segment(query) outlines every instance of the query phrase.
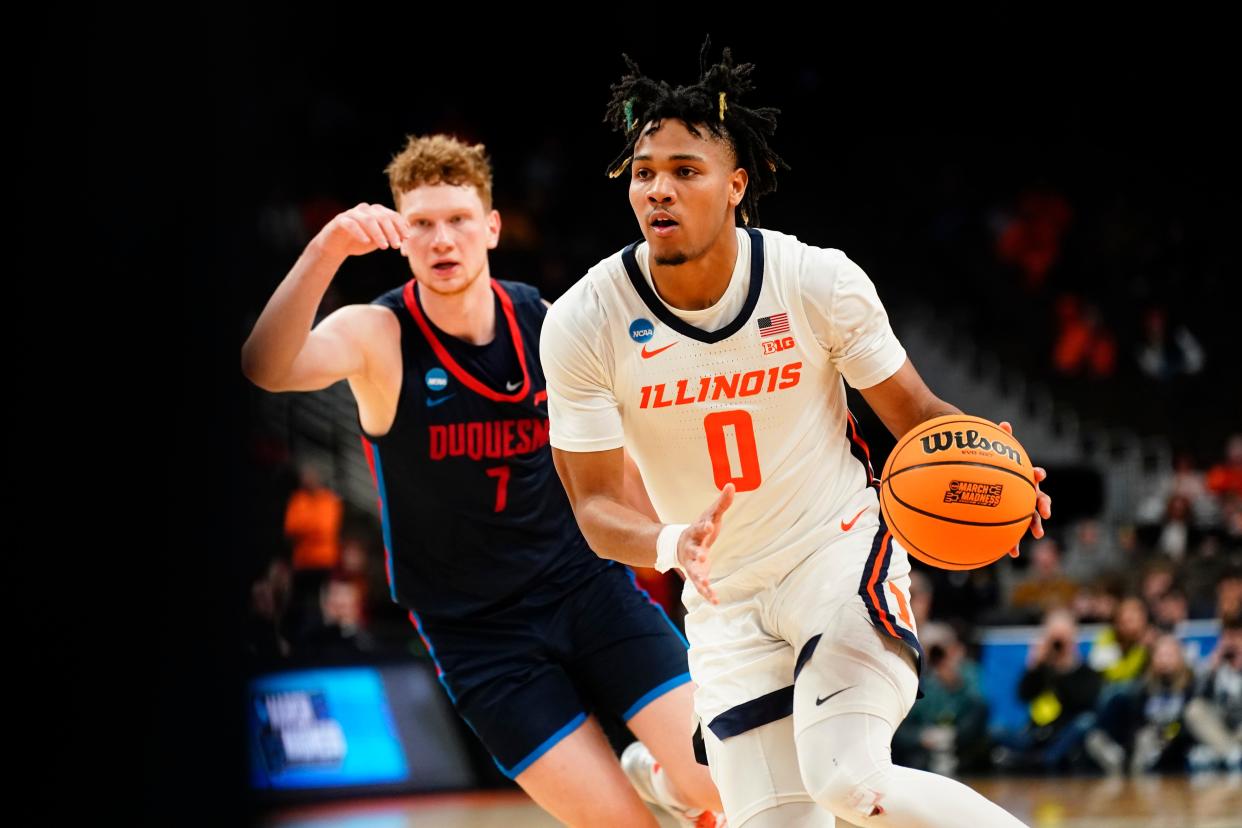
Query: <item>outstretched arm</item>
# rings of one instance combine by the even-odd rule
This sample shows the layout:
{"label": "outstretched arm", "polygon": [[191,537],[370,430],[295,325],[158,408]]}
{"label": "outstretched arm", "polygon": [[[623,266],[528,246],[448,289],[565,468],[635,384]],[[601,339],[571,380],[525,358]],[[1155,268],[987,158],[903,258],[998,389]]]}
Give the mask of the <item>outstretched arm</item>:
{"label": "outstretched arm", "polygon": [[344,260],[352,255],[363,255],[378,249],[400,248],[409,231],[405,221],[396,211],[377,205],[361,204],[333,218],[309,244],[269,300],[242,349],[242,372],[254,383],[268,391],[301,391],[322,389],[342,379],[366,375],[376,333],[392,322],[386,310],[363,305],[346,306],[331,314],[312,330],[315,314],[328,287]]}

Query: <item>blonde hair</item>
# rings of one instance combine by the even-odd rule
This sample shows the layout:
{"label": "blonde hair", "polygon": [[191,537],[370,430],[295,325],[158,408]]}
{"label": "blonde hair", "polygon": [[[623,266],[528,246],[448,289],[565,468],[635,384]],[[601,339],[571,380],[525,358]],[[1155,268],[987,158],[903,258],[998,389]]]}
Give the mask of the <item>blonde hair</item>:
{"label": "blonde hair", "polygon": [[475,186],[485,211],[492,209],[492,169],[483,144],[468,145],[451,136],[437,134],[423,137],[410,135],[403,150],[395,156],[386,168],[395,207],[399,207],[400,196],[420,186],[443,184],[458,186],[466,185]]}

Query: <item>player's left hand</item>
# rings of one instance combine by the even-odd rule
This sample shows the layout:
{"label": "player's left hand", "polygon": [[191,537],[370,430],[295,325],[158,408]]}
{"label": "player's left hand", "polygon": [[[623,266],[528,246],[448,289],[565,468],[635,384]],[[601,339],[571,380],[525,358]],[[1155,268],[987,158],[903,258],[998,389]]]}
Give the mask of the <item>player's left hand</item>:
{"label": "player's left hand", "polygon": [[720,603],[710,581],[710,549],[721,529],[724,514],[734,500],[735,485],[731,482],[725,485],[715,502],[704,511],[697,520],[682,531],[677,547],[677,559],[683,571],[702,597],[714,605]]}
{"label": "player's left hand", "polygon": [[[1030,527],[1031,536],[1037,539],[1042,538],[1045,533],[1041,521],[1051,518],[1051,497],[1041,491],[1040,484],[1047,476],[1046,470],[1041,467],[1034,467],[1033,472],[1036,495],[1036,508],[1031,520]],[[998,424],[1000,428],[1012,436],[1014,430],[1009,422],[1005,421]],[[1015,544],[1014,548],[1009,551],[1009,555],[1016,558],[1020,555],[1019,545]]]}

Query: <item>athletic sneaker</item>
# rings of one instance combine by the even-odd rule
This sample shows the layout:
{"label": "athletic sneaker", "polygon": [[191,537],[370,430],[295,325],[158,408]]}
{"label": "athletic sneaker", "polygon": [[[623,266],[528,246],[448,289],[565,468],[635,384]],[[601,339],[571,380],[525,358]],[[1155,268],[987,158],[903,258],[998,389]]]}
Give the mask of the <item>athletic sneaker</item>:
{"label": "athletic sneaker", "polygon": [[622,752],[621,767],[642,799],[657,806],[675,818],[680,828],[726,828],[727,823],[723,814],[694,808],[689,808],[674,800],[670,793],[664,772],[645,745],[640,742],[633,742]]}

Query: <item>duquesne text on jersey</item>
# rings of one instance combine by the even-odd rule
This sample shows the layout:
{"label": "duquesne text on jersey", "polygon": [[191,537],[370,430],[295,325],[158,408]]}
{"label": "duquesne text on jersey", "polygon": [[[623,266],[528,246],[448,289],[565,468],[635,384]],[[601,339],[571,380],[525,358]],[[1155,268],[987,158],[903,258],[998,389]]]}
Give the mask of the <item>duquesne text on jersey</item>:
{"label": "duquesne text on jersey", "polygon": [[485,458],[502,458],[533,452],[549,444],[549,423],[547,418],[523,418],[487,421],[429,425],[429,454],[431,460],[442,460],[448,457],[468,457],[474,460]]}
{"label": "duquesne text on jersey", "polygon": [[692,379],[681,379],[671,383],[662,383],[641,387],[640,408],[659,408],[677,405],[687,405],[713,400],[752,396],[762,393],[793,388],[800,381],[802,362],[798,361],[762,370],[756,370],[744,373],[738,372],[728,375],[720,374]]}

